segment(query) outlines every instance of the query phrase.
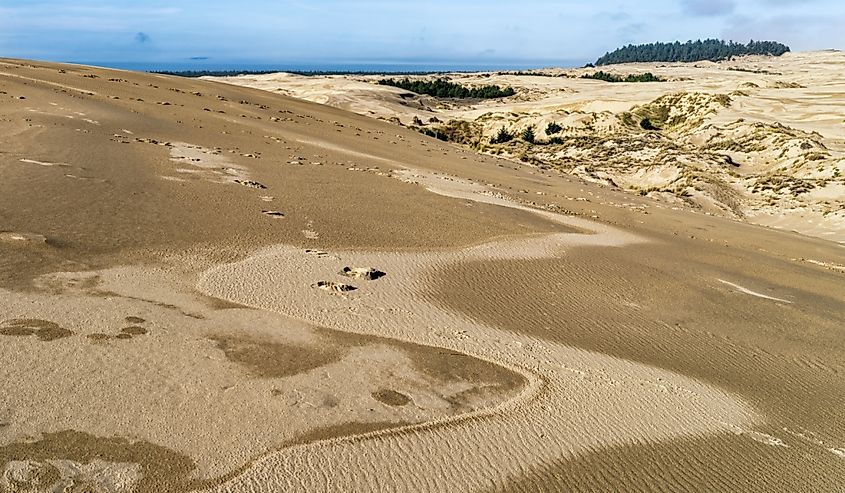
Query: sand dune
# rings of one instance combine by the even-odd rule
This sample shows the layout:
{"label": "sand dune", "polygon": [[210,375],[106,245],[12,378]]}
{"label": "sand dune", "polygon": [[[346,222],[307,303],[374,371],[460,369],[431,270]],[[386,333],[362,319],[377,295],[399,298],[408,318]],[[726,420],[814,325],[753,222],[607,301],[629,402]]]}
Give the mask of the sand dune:
{"label": "sand dune", "polygon": [[[38,62],[0,60],[0,372],[0,493],[77,489],[113,492],[257,491],[608,491],[839,491],[843,481],[842,377],[845,373],[843,248],[834,242],[755,226],[508,159],[468,151],[386,122],[270,92],[215,82]],[[557,80],[538,78],[537,93]],[[806,112],[809,125],[828,120]]]}
{"label": "sand dune", "polygon": [[[375,84],[381,76],[300,76],[285,74],[212,78],[218,81],[278,92],[445,135],[471,149],[577,175],[582,178],[710,213],[842,242],[845,220],[839,200],[845,171],[845,135],[842,118],[845,81],[842,77],[845,53],[829,52],[789,53],[781,57],[744,57],[718,63],[626,64],[600,68],[621,75],[650,72],[667,79],[660,83],[611,83],[579,78],[599,69],[549,69],[533,71],[533,75],[500,73],[448,74],[455,82],[467,85],[496,84],[516,88],[517,95],[506,99],[462,102],[420,96],[401,89]],[[489,142],[503,127],[515,136],[532,126],[539,144],[531,145],[518,139],[503,145]],[[652,119],[659,130],[645,131],[639,124],[644,116]],[[546,127],[554,121],[563,130],[547,136]]]}

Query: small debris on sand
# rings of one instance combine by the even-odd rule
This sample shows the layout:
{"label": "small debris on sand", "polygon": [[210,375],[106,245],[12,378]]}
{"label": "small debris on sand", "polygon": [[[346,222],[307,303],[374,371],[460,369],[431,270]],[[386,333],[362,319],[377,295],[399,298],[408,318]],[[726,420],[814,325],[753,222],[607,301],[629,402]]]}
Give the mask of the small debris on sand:
{"label": "small debris on sand", "polygon": [[376,280],[386,275],[386,273],[370,267],[345,267],[341,270],[340,274],[347,277],[359,279],[364,279],[370,281]]}
{"label": "small debris on sand", "polygon": [[318,281],[314,286],[316,288],[336,293],[344,293],[353,291],[357,289],[357,288],[351,285],[329,281]]}

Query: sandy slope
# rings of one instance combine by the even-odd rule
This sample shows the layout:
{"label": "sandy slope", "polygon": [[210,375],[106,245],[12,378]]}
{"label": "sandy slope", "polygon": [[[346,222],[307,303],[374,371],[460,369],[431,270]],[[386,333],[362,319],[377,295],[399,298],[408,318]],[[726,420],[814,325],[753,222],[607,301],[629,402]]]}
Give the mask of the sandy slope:
{"label": "sandy slope", "polygon": [[[216,83],[82,67],[2,60],[0,64],[0,356],[0,491],[43,491],[83,484],[96,491],[461,490],[685,490],[836,491],[842,483],[843,324],[842,249],[833,243],[686,211],[571,177],[461,150],[412,131],[335,109],[260,91]],[[374,280],[341,275],[342,268],[376,268],[387,274]]]}

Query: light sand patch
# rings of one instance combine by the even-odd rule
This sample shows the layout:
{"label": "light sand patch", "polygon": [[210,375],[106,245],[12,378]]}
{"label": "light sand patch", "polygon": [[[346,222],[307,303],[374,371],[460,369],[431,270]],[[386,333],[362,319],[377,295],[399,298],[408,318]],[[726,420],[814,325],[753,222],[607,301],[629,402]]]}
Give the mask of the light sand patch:
{"label": "light sand patch", "polygon": [[256,183],[249,180],[250,174],[246,168],[232,162],[226,157],[210,149],[188,143],[176,142],[169,145],[171,161],[192,166],[192,170],[181,169],[176,171],[181,173],[183,177],[193,175],[200,179],[217,183],[238,183],[249,184]]}
{"label": "light sand patch", "polygon": [[840,272],[845,273],[845,265],[829,262],[822,261],[811,259],[800,259],[805,262],[823,267],[832,270]]}
{"label": "light sand patch", "polygon": [[790,448],[782,439],[762,432],[745,430],[740,427],[734,426],[730,426],[731,430],[737,435],[745,436],[757,442],[774,447],[777,447]]}
{"label": "light sand patch", "polygon": [[25,460],[21,461],[10,461],[0,475],[0,491],[20,492],[63,491],[85,491],[117,493],[130,493],[134,491],[141,477],[141,468],[140,464],[124,463],[111,463],[97,460],[84,464],[69,460],[51,460],[41,461]]}
{"label": "light sand patch", "polygon": [[25,163],[34,164],[47,167],[58,166],[69,166],[68,164],[64,163],[58,163],[46,162],[29,159],[19,159],[19,161]]}
{"label": "light sand patch", "polygon": [[[296,248],[283,246],[267,248],[244,260],[208,270],[199,282],[199,289],[224,299],[281,313],[297,319],[351,333],[384,336],[440,347],[494,362],[522,373],[530,382],[520,396],[498,406],[388,433],[376,433],[284,449],[257,461],[248,471],[213,491],[292,491],[365,490],[418,491],[423,484],[426,489],[466,491],[503,483],[526,470],[599,448],[639,441],[660,441],[685,436],[697,436],[751,426],[760,419],[747,404],[722,390],[672,372],[487,326],[429,303],[422,295],[428,278],[450,264],[473,260],[539,258],[558,255],[564,250],[579,246],[622,246],[643,241],[635,235],[592,222],[524,208],[563,224],[590,230],[590,234],[562,233],[496,241],[454,251],[410,253],[338,251],[337,258],[310,255]],[[323,296],[310,288],[313,279],[336,273],[345,265],[378,265],[391,274],[377,283],[367,283],[342,297]],[[477,185],[461,180],[410,170],[404,175],[441,194],[510,207],[522,207]],[[379,395],[398,403],[405,400],[388,392]]]}
{"label": "light sand patch", "polygon": [[42,235],[32,233],[14,232],[7,232],[0,232],[0,242],[18,244],[44,244],[47,242],[47,238]]}
{"label": "light sand patch", "polygon": [[787,300],[770,296],[754,291],[748,289],[734,283],[720,279],[718,281],[729,286],[742,293],[746,294],[760,298],[791,304],[792,301]]}

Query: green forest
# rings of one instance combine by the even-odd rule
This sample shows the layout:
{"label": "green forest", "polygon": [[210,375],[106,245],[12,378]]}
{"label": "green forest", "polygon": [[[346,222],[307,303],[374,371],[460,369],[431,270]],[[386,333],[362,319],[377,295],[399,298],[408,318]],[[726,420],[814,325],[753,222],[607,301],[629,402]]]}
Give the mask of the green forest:
{"label": "green forest", "polygon": [[508,87],[504,89],[497,85],[490,85],[479,87],[469,88],[458,84],[452,83],[445,79],[441,78],[433,80],[410,80],[408,77],[403,79],[383,79],[378,82],[381,85],[386,85],[400,88],[420,94],[424,94],[441,98],[459,98],[486,99],[507,97],[516,94],[512,88]]}
{"label": "green forest", "polygon": [[666,80],[649,72],[641,74],[628,74],[626,77],[601,71],[599,71],[592,74],[585,74],[581,76],[581,78],[588,79],[592,79],[615,83],[620,82],[634,83],[635,82],[663,82]]}
{"label": "green forest", "polygon": [[629,45],[605,54],[596,61],[596,66],[635,62],[691,62],[707,60],[714,61],[725,60],[735,56],[750,55],[766,55],[779,56],[791,50],[788,46],[774,41],[755,41],[751,40],[748,44],[744,44],[714,39],[668,43],[654,43],[638,45]]}

